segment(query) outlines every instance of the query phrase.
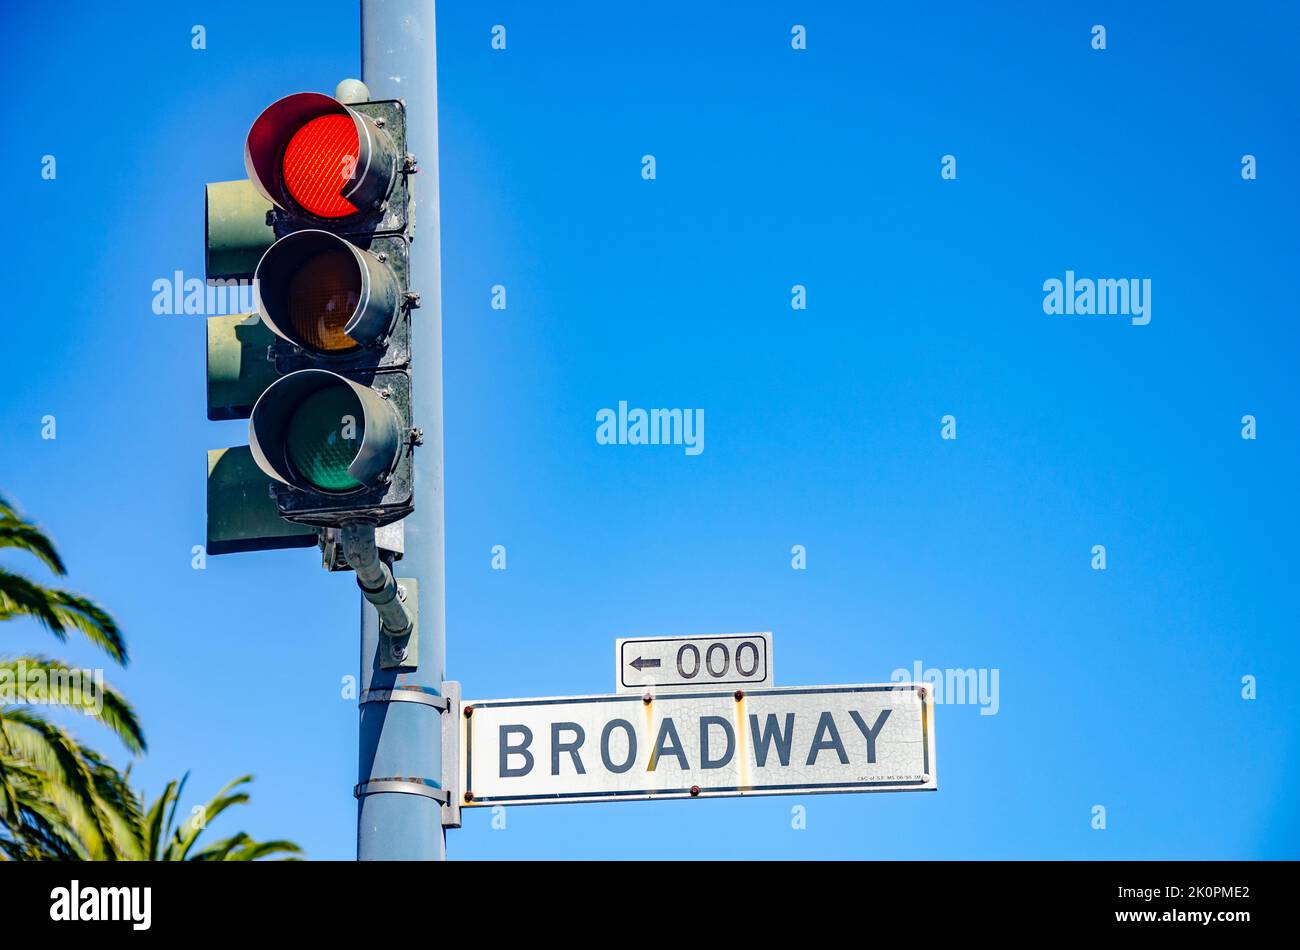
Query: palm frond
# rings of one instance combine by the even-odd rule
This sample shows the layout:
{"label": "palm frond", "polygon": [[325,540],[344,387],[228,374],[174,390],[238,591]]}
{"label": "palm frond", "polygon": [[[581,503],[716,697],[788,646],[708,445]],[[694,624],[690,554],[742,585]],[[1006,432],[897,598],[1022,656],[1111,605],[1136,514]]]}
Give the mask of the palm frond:
{"label": "palm frond", "polygon": [[220,840],[209,845],[189,857],[189,861],[224,861],[231,860],[230,855],[239,848],[252,841],[251,837],[244,832],[240,832],[232,836]]}
{"label": "palm frond", "polygon": [[170,849],[169,840],[180,835],[175,826],[175,818],[190,772],[187,771],[181,778],[178,783],[169,783],[169,790],[174,786],[170,806],[167,810],[166,821],[162,831],[164,836],[159,839],[160,854],[157,860],[168,860],[164,856]]}
{"label": "palm frond", "polygon": [[57,575],[66,575],[66,568],[50,538],[35,524],[6,515],[0,506],[0,548],[13,548],[33,555]]}
{"label": "palm frond", "polygon": [[7,751],[44,777],[39,791],[43,798],[59,810],[89,853],[116,860],[120,850],[114,836],[108,805],[99,797],[96,772],[104,767],[100,759],[85,750],[62,728],[38,715],[10,706],[0,710],[0,736]]}
{"label": "palm frond", "polygon": [[[197,839],[209,823],[231,806],[249,801],[249,795],[245,792],[236,792],[229,794],[233,789],[252,781],[252,775],[245,775],[230,782],[224,787],[203,807],[199,813],[175,829],[169,848],[175,855],[171,860],[186,860]],[[201,816],[201,821],[195,820]]]}
{"label": "palm frond", "polygon": [[125,666],[129,660],[123,636],[113,619],[101,608],[88,599],[68,591],[44,587],[16,573],[0,568],[0,621],[24,615],[35,619],[61,642],[66,641],[69,629],[79,632],[120,664]]}
{"label": "palm frond", "polygon": [[255,841],[246,833],[242,832],[212,844],[190,858],[193,861],[254,861],[275,855],[285,855],[277,860],[300,860],[301,849],[295,842],[284,840],[276,840],[264,842]]}
{"label": "palm frond", "polygon": [[302,850],[296,843],[286,840],[273,840],[264,842],[249,841],[231,853],[225,860],[238,861],[254,861],[277,854],[284,855],[276,860],[289,861],[301,860]]}
{"label": "palm frond", "polygon": [[[252,782],[252,775],[241,776],[220,789],[206,805],[196,811],[196,816],[175,826],[175,816],[189,772],[178,782],[171,782],[149,809],[143,823],[152,830],[144,835],[154,841],[165,835],[165,846],[156,852],[156,860],[173,861],[252,861],[283,854],[282,860],[297,860],[303,851],[295,842],[279,839],[260,843],[243,831],[197,848],[198,838],[212,821],[228,808],[248,802],[250,795],[241,788]],[[165,811],[168,816],[164,824],[161,817]]]}
{"label": "palm frond", "polygon": [[[70,668],[67,664],[39,655],[0,658],[0,682],[7,673],[15,687],[13,697],[0,694],[0,701],[50,705],[76,712],[98,721],[114,732],[132,753],[139,754],[146,750],[146,743],[140,723],[133,709],[121,694],[102,680],[102,676],[87,683],[85,674],[93,672]],[[34,686],[26,685],[33,672],[39,673],[39,682]]]}

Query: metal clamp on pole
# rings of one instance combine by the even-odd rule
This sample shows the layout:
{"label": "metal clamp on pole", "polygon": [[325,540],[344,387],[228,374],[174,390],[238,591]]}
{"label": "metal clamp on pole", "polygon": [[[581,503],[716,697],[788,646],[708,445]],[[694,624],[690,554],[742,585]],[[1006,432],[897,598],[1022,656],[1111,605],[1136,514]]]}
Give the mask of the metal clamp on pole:
{"label": "metal clamp on pole", "polygon": [[383,777],[358,784],[354,788],[354,797],[359,798],[366,795],[380,793],[400,793],[421,795],[439,801],[445,809],[449,794],[439,787],[434,780],[403,777]]}
{"label": "metal clamp on pole", "polygon": [[375,688],[363,690],[358,701],[359,706],[371,703],[411,702],[431,706],[445,713],[448,707],[448,699],[430,689],[420,687],[410,687],[404,686],[392,688]]}
{"label": "metal clamp on pole", "polygon": [[388,688],[363,689],[357,704],[402,702],[423,704],[438,709],[441,714],[442,779],[440,783],[429,779],[390,777],[372,779],[354,786],[354,797],[387,792],[418,794],[435,799],[442,805],[441,822],[444,828],[461,828],[459,757],[461,710],[461,687],[458,681],[443,681],[441,694],[429,688],[407,686]]}
{"label": "metal clamp on pole", "polygon": [[416,585],[414,580],[395,577],[388,563],[382,559],[377,545],[374,525],[364,522],[350,522],[341,529],[340,540],[345,558],[356,574],[357,582],[365,599],[375,606],[379,616],[383,646],[380,665],[385,668],[415,668],[418,664]]}

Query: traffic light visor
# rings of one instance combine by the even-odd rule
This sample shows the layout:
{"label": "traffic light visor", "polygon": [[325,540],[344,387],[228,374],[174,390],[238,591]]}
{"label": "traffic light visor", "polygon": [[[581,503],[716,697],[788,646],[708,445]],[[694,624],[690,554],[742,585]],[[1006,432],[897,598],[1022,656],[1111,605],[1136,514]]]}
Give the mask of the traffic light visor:
{"label": "traffic light visor", "polygon": [[255,461],[266,475],[284,484],[306,491],[344,494],[380,485],[395,467],[402,447],[400,420],[392,404],[374,389],[324,369],[299,370],[279,379],[264,392],[253,409],[250,419],[250,446]]}
{"label": "traffic light visor", "polygon": [[368,117],[329,96],[311,92],[291,95],[271,104],[252,125],[246,141],[245,162],[248,174],[258,191],[280,209],[334,223],[376,210],[387,198],[397,174],[396,147],[391,138]]}
{"label": "traffic light visor", "polygon": [[255,303],[266,325],[280,337],[321,357],[344,356],[370,343],[382,341],[392,331],[399,309],[397,282],[387,264],[374,255],[329,232],[312,230],[295,232],[278,241],[263,256],[255,272]]}

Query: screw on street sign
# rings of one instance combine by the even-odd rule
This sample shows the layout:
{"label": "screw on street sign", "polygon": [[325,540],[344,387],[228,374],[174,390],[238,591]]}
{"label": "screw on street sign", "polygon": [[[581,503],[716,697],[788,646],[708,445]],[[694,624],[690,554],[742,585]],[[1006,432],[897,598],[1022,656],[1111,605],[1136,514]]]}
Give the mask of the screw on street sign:
{"label": "screw on street sign", "polygon": [[886,684],[673,693],[646,700],[633,694],[465,702],[460,724],[459,770],[461,807],[718,796],[936,790],[933,694],[922,684]]}
{"label": "screw on street sign", "polygon": [[742,686],[746,689],[773,686],[771,633],[751,633],[730,635],[647,638],[624,638],[616,640],[616,691],[641,693],[645,691],[713,689],[730,686]]}

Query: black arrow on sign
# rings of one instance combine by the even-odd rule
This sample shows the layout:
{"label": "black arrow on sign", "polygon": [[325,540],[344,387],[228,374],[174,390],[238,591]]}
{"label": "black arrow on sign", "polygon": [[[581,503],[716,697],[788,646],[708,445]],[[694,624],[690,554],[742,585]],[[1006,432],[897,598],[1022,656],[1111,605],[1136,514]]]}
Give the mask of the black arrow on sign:
{"label": "black arrow on sign", "polygon": [[629,665],[635,668],[639,672],[646,668],[657,668],[661,666],[661,659],[648,659],[639,657],[635,660],[631,661]]}

